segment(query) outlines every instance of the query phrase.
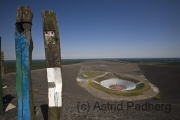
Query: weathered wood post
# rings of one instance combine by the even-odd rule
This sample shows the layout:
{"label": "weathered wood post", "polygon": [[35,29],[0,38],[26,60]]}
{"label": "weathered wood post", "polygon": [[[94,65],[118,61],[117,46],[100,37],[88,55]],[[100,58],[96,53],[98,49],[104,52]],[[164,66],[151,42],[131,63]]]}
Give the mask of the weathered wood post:
{"label": "weathered wood post", "polygon": [[29,6],[18,6],[17,10],[17,14],[15,32],[15,41],[16,61],[16,89],[18,101],[17,120],[33,120],[34,118],[34,110],[33,97],[32,84],[30,72],[30,68],[32,57],[33,44],[31,34],[31,30],[33,14]]}
{"label": "weathered wood post", "polygon": [[3,114],[4,113],[3,106],[3,101],[2,88],[2,58],[1,45],[1,36],[0,38],[0,114]]}
{"label": "weathered wood post", "polygon": [[45,48],[45,52],[47,69],[48,90],[49,105],[48,116],[49,120],[62,120],[62,85],[61,66],[60,45],[60,40],[58,28],[58,23],[56,14],[52,11],[48,10],[49,11],[42,11],[43,27],[44,44]]}
{"label": "weathered wood post", "polygon": [[2,83],[3,81],[3,77],[5,73],[4,72],[4,53],[5,52],[1,51],[1,66],[2,70],[1,68],[1,73]]}

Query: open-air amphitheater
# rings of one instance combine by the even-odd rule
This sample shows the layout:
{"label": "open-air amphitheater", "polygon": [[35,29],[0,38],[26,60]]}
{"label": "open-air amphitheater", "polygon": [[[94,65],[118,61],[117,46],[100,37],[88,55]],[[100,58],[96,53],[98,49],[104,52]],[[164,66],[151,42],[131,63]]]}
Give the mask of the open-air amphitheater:
{"label": "open-air amphitheater", "polygon": [[[140,70],[136,64],[124,62],[112,61],[101,61],[97,61],[94,63],[89,61],[89,62],[80,63],[81,67],[77,80],[80,86],[82,87],[90,93],[95,96],[103,99],[110,100],[114,100],[118,101],[125,100],[137,100],[148,99],[154,97],[159,93],[159,89],[154,85],[147,80]],[[89,63],[88,64],[88,65],[85,64]]]}
{"label": "open-air amphitheater", "polygon": [[[100,84],[104,87],[110,89],[112,89],[113,90],[111,86],[114,85],[116,85],[117,87],[116,91],[117,90],[123,90],[121,91],[126,90],[132,90],[136,88],[136,84],[132,82],[124,80],[114,79],[109,79],[107,80],[103,80]],[[118,86],[121,87],[121,86],[125,89],[120,89],[122,88],[118,89]]]}

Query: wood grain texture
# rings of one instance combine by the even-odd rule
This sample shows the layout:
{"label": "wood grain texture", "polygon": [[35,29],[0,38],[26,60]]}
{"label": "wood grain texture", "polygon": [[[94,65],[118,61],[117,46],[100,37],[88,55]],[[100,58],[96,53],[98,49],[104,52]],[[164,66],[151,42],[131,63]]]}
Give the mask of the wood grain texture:
{"label": "wood grain texture", "polygon": [[62,84],[61,69],[58,67],[54,68],[47,68],[47,73],[48,85],[49,91],[48,95],[49,101],[49,107],[61,107],[62,105]]}
{"label": "wood grain texture", "polygon": [[15,31],[15,41],[16,61],[16,89],[18,100],[18,101],[17,120],[34,120],[34,106],[33,102],[32,83],[30,73],[30,69],[32,57],[32,54],[33,46],[31,34],[32,18],[33,14],[31,10],[28,6],[19,6],[17,10],[17,15]]}
{"label": "wood grain texture", "polygon": [[60,46],[60,39],[59,35],[57,18],[56,14],[53,11],[49,10],[47,11],[42,11],[43,27],[44,44],[45,50],[46,61],[47,69],[48,81],[49,89],[48,87],[49,95],[48,93],[49,98],[49,102],[48,117],[49,120],[62,120],[62,80],[61,71],[62,73],[61,65]]}
{"label": "wood grain texture", "polygon": [[0,114],[4,114],[3,106],[3,102],[2,89],[2,58],[1,45],[1,36],[0,39]]}
{"label": "wood grain texture", "polygon": [[[44,44],[45,50],[46,62],[47,68],[54,67],[61,67],[61,63],[60,48],[60,39],[59,35],[57,19],[56,15],[53,11],[49,10],[50,11],[42,11],[43,27]],[[54,36],[53,36],[49,33],[53,32]],[[47,37],[47,34],[49,34],[49,37]]]}

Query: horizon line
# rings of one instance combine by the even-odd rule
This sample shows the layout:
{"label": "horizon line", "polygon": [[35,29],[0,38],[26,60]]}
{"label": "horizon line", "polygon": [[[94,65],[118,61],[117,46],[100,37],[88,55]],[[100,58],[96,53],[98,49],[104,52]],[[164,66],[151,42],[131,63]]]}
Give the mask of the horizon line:
{"label": "horizon line", "polygon": [[[160,58],[156,57],[150,57],[152,58],[148,57],[138,57],[140,58],[136,57],[138,58],[134,57],[136,58],[65,58],[60,60],[81,60],[94,59],[180,59],[180,57],[158,57]],[[31,59],[34,60],[47,60],[45,59]],[[9,60],[3,60],[6,61],[11,61]],[[15,60],[17,59],[13,59],[11,60]]]}

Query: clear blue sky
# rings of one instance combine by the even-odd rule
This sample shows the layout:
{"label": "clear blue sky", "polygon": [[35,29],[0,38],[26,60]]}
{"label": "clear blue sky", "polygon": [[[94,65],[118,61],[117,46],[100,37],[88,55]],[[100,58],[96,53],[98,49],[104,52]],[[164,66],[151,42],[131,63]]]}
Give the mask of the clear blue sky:
{"label": "clear blue sky", "polygon": [[34,44],[33,59],[45,59],[44,44],[43,39],[41,10],[52,10],[57,13],[59,27],[61,52],[62,59],[92,58],[163,58],[180,57],[180,0],[0,0],[0,35],[2,39],[2,51],[4,51],[5,56],[5,60],[15,60],[15,42],[14,37],[16,17],[16,10],[19,5],[29,5],[33,12],[33,17],[32,36]]}

